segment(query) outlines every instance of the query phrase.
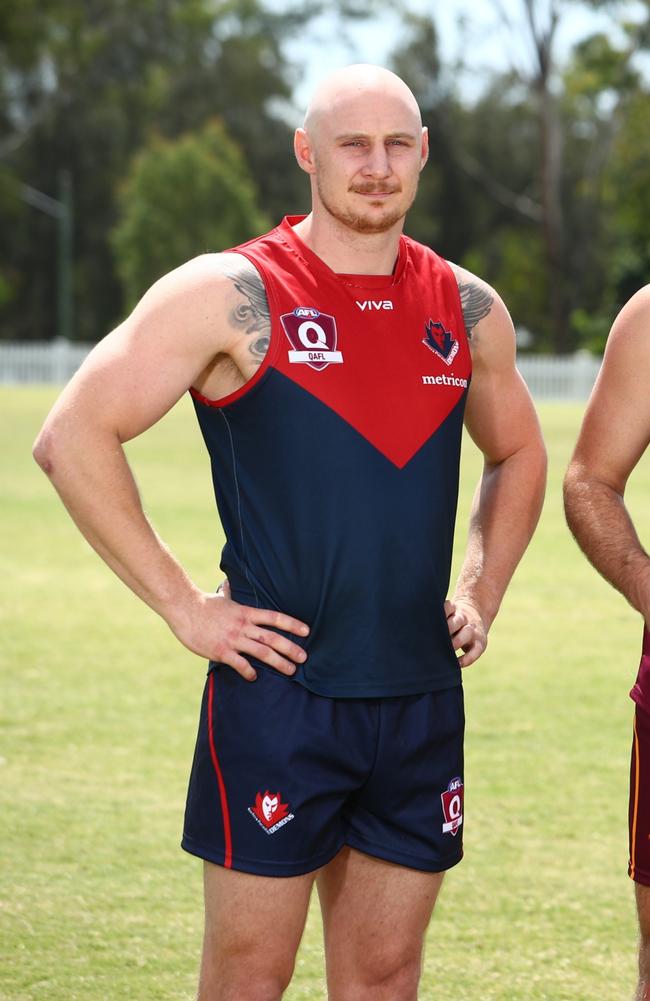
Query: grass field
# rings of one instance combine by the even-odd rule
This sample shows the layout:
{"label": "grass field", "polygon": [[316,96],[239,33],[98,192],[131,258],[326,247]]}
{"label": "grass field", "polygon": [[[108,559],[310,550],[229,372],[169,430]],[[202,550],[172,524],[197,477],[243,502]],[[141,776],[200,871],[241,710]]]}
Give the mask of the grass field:
{"label": "grass field", "polygon": [[[167,628],[117,581],[83,542],[30,455],[31,442],[55,394],[50,388],[0,390],[2,469],[0,475],[2,728],[0,773],[2,869],[0,999],[15,1001],[185,1001],[193,997],[201,930],[201,864],[178,849],[187,777],[204,674],[204,664],[177,645]],[[620,1001],[633,993],[636,940],[632,885],[627,878],[627,778],[632,705],[627,696],[638,662],[641,627],[634,614],[589,568],[564,527],[559,485],[581,414],[579,406],[546,405],[541,412],[550,454],[550,483],[542,522],[494,627],[489,651],[466,675],[467,733],[465,861],[448,875],[429,933],[421,997],[430,1001]],[[207,459],[186,400],[163,423],[129,448],[148,513],[200,586],[215,585],[221,534],[212,506]],[[315,900],[288,1001],[324,999],[320,927]],[[650,467],[642,464],[629,486],[629,503],[643,536],[650,537]],[[462,549],[467,509],[480,464],[471,443],[466,444],[457,548]]]}

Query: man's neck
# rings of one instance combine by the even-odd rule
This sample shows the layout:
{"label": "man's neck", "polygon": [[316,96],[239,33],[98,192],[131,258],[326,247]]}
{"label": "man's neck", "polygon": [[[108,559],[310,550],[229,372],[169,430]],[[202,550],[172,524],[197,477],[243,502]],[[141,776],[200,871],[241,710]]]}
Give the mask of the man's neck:
{"label": "man's neck", "polygon": [[328,214],[325,219],[313,212],[294,227],[294,232],[328,267],[338,274],[388,275],[393,272],[398,256],[402,222],[397,223],[389,231],[382,233],[359,233],[341,223]]}

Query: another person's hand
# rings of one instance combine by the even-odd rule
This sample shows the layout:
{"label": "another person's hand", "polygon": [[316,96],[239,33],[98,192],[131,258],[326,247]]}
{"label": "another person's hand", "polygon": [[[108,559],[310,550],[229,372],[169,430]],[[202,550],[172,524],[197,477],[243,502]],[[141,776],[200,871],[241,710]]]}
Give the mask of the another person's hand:
{"label": "another person's hand", "polygon": [[303,664],[307,657],[305,651],[297,644],[274,630],[279,630],[305,638],[309,632],[309,627],[295,618],[275,610],[255,608],[232,601],[229,584],[226,579],[215,594],[197,591],[196,600],[181,621],[172,625],[173,632],[187,648],[205,658],[230,666],[248,681],[254,681],[258,674],[243,654],[249,655],[281,673],[291,675],[296,671],[296,664]]}
{"label": "another person's hand", "polygon": [[471,665],[483,654],[487,645],[487,631],[480,614],[476,608],[468,602],[459,599],[454,601],[447,599],[444,606],[449,631],[455,651],[462,650],[462,654],[458,659],[461,668]]}

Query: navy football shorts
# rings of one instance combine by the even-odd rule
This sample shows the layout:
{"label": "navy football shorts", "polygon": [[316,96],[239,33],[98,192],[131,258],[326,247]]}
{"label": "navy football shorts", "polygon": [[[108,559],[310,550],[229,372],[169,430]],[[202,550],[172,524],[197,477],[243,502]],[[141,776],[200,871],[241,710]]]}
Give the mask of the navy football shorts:
{"label": "navy football shorts", "polygon": [[225,867],[267,876],[292,876],[310,872],[326,864],[346,845],[378,858],[423,871],[444,871],[462,858],[464,705],[462,685],[438,692],[398,697],[333,699],[314,694],[298,683],[267,668],[258,668],[258,679],[252,683],[244,681],[234,670],[219,664],[209,672],[202,703],[198,736],[189,784],[182,846],[188,852]]}

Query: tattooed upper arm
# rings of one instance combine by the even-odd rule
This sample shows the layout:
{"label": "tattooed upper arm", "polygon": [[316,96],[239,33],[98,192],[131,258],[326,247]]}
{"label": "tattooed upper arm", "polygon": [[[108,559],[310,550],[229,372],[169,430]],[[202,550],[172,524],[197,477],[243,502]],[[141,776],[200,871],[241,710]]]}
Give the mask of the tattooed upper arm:
{"label": "tattooed upper arm", "polygon": [[255,266],[247,259],[241,255],[229,254],[221,270],[224,275],[231,280],[240,297],[240,301],[235,303],[229,311],[228,321],[231,326],[249,338],[248,350],[255,363],[259,366],[267,353],[270,341],[271,325],[269,305],[263,281]]}
{"label": "tattooed upper arm", "polygon": [[476,282],[458,280],[458,286],[467,335],[471,340],[474,329],[479,322],[490,313],[494,299],[494,294],[485,284]]}

